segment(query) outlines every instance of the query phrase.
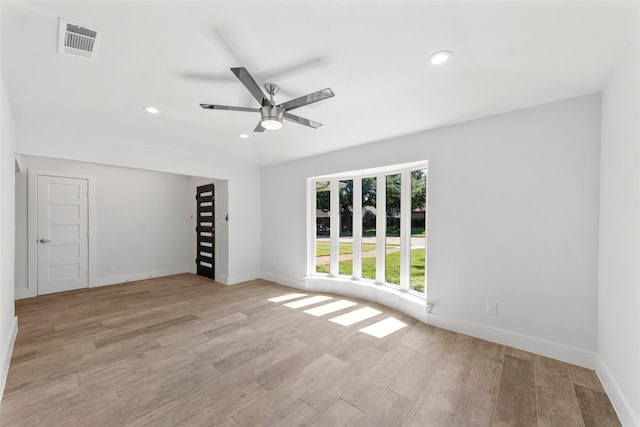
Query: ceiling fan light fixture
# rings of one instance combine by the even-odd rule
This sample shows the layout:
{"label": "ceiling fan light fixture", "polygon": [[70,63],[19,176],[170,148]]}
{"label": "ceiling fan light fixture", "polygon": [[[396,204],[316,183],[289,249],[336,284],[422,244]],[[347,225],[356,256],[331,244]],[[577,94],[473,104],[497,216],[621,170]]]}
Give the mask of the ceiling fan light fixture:
{"label": "ceiling fan light fixture", "polygon": [[261,110],[261,123],[262,127],[268,130],[277,130],[282,128],[282,121],[284,110],[276,106],[263,106]]}
{"label": "ceiling fan light fixture", "polygon": [[265,129],[270,130],[277,130],[281,128],[282,128],[282,122],[277,120],[271,119],[266,119],[261,122],[261,124]]}
{"label": "ceiling fan light fixture", "polygon": [[449,51],[440,51],[430,55],[428,60],[430,64],[435,65],[440,65],[448,61],[453,55],[453,53]]}

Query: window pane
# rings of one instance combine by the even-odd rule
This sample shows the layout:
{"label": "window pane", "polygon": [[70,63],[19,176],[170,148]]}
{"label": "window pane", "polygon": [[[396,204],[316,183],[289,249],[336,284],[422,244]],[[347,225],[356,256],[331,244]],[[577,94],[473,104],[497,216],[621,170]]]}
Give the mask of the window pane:
{"label": "window pane", "polygon": [[375,280],[376,276],[376,184],[376,177],[362,179],[362,278]]}
{"label": "window pane", "polygon": [[339,241],[339,252],[340,256],[339,269],[339,274],[348,275],[352,275],[353,267],[353,180],[347,180],[339,182],[340,230]]}
{"label": "window pane", "polygon": [[426,226],[426,197],[427,173],[426,169],[411,171],[411,250],[410,273],[410,289],[423,293],[425,288],[426,274],[426,236],[425,232]]}
{"label": "window pane", "polygon": [[316,272],[329,273],[330,269],[330,241],[329,237],[330,231],[330,181],[316,181]]}
{"label": "window pane", "polygon": [[395,174],[386,176],[386,231],[385,242],[386,246],[385,277],[385,282],[390,284],[399,285],[400,281],[400,219],[401,211],[400,207],[401,191],[401,174]]}

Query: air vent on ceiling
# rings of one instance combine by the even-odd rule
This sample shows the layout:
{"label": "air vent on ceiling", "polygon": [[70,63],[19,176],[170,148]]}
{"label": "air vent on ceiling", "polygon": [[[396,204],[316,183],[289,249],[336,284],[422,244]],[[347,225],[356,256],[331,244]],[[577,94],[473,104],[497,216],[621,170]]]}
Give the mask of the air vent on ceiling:
{"label": "air vent on ceiling", "polygon": [[88,28],[72,23],[60,18],[59,23],[58,53],[83,57],[89,59],[95,59],[102,36],[102,31]]}

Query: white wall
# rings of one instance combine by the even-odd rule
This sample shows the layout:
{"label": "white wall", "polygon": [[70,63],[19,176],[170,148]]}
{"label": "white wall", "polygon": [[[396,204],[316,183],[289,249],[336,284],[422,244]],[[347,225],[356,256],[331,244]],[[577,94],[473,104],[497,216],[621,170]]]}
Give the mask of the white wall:
{"label": "white wall", "polygon": [[[18,261],[16,265],[16,293],[18,297],[35,296],[35,289],[27,289],[26,253],[27,249],[27,168],[34,169],[95,175],[96,212],[96,281],[89,286],[110,284],[189,271],[195,236],[190,217],[195,203],[189,177],[179,175],[71,161],[28,156],[22,156],[25,172],[16,173],[16,216],[18,220],[16,226],[16,252]],[[113,265],[113,271],[108,270]]]}
{"label": "white wall", "polygon": [[[266,277],[297,287],[304,287],[306,252],[306,177],[421,160],[429,160],[429,207],[428,302],[434,305],[429,321],[452,329],[502,342],[587,366],[593,366],[596,343],[598,209],[599,197],[600,97],[593,95],[508,113],[262,169],[262,267]],[[490,316],[485,313],[486,300],[498,302],[498,316]]]}
{"label": "white wall", "polygon": [[229,241],[228,262],[228,283],[232,284],[260,277],[260,186],[260,172],[257,167],[237,164],[207,153],[208,149],[199,154],[168,150],[155,146],[151,143],[144,144],[137,141],[112,139],[92,134],[84,134],[71,129],[63,130],[40,126],[25,126],[16,121],[16,151],[20,154],[65,159],[173,173],[190,176],[209,177],[219,180],[226,180],[228,185],[228,237]]}
{"label": "white wall", "polygon": [[603,92],[602,117],[601,188],[598,313],[598,356],[597,371],[624,425],[640,426],[640,34],[608,82]]}
{"label": "white wall", "polygon": [[13,117],[3,82],[0,75],[0,228],[0,400],[3,392],[14,342],[17,331],[17,320],[14,309],[14,240],[15,236],[14,217],[15,190],[14,181],[15,162],[14,147],[14,130]]}

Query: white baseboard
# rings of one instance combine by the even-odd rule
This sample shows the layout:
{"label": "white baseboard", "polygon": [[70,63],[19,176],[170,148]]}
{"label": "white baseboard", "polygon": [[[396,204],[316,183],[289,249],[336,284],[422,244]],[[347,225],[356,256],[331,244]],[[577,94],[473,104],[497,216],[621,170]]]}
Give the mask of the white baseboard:
{"label": "white baseboard", "polygon": [[594,369],[595,363],[595,353],[590,351],[547,340],[510,331],[491,327],[459,319],[452,318],[430,313],[427,317],[427,323],[449,330],[472,336],[548,357],[590,369]]}
{"label": "white baseboard", "polygon": [[232,285],[241,283],[253,280],[259,279],[263,276],[259,273],[249,273],[245,274],[230,276],[226,276],[227,281],[226,282],[220,282],[228,285]]}
{"label": "white baseboard", "polygon": [[335,278],[307,278],[300,281],[289,280],[270,273],[264,273],[263,278],[292,288],[316,292],[326,292],[358,298],[378,303],[401,311],[425,323],[445,329],[505,345],[570,363],[591,369],[595,367],[595,353],[590,351],[543,339],[493,327],[427,312],[426,302],[417,302],[416,298],[384,286],[369,284],[354,284],[351,280]]}
{"label": "white baseboard", "polygon": [[159,277],[167,276],[176,274],[187,273],[190,271],[189,266],[182,266],[180,267],[176,267],[164,269],[145,272],[130,273],[119,275],[97,277],[95,282],[89,285],[90,288],[110,285]]}
{"label": "white baseboard", "polygon": [[17,300],[28,298],[36,296],[37,295],[32,295],[29,289],[15,289],[14,297],[16,301]]}
{"label": "white baseboard", "polygon": [[275,274],[269,273],[264,273],[260,276],[265,280],[271,281],[286,286],[302,290],[307,290],[305,284],[304,277],[297,281],[290,280],[281,276]]}
{"label": "white baseboard", "polygon": [[[223,275],[221,274],[215,273],[215,281],[222,284],[229,285],[229,279],[227,275]],[[198,272],[194,273],[192,274],[198,274],[196,273]]]}
{"label": "white baseboard", "polygon": [[2,352],[0,355],[0,400],[1,402],[6,382],[6,380],[8,375],[10,363],[15,341],[17,336],[18,326],[18,320],[17,316],[14,316],[11,331],[9,336],[7,342],[2,345]]}
{"label": "white baseboard", "polygon": [[596,355],[595,362],[595,370],[623,426],[640,426],[640,413],[635,412],[640,410],[640,408],[633,408],[620,388],[615,378],[602,358],[598,355]]}

